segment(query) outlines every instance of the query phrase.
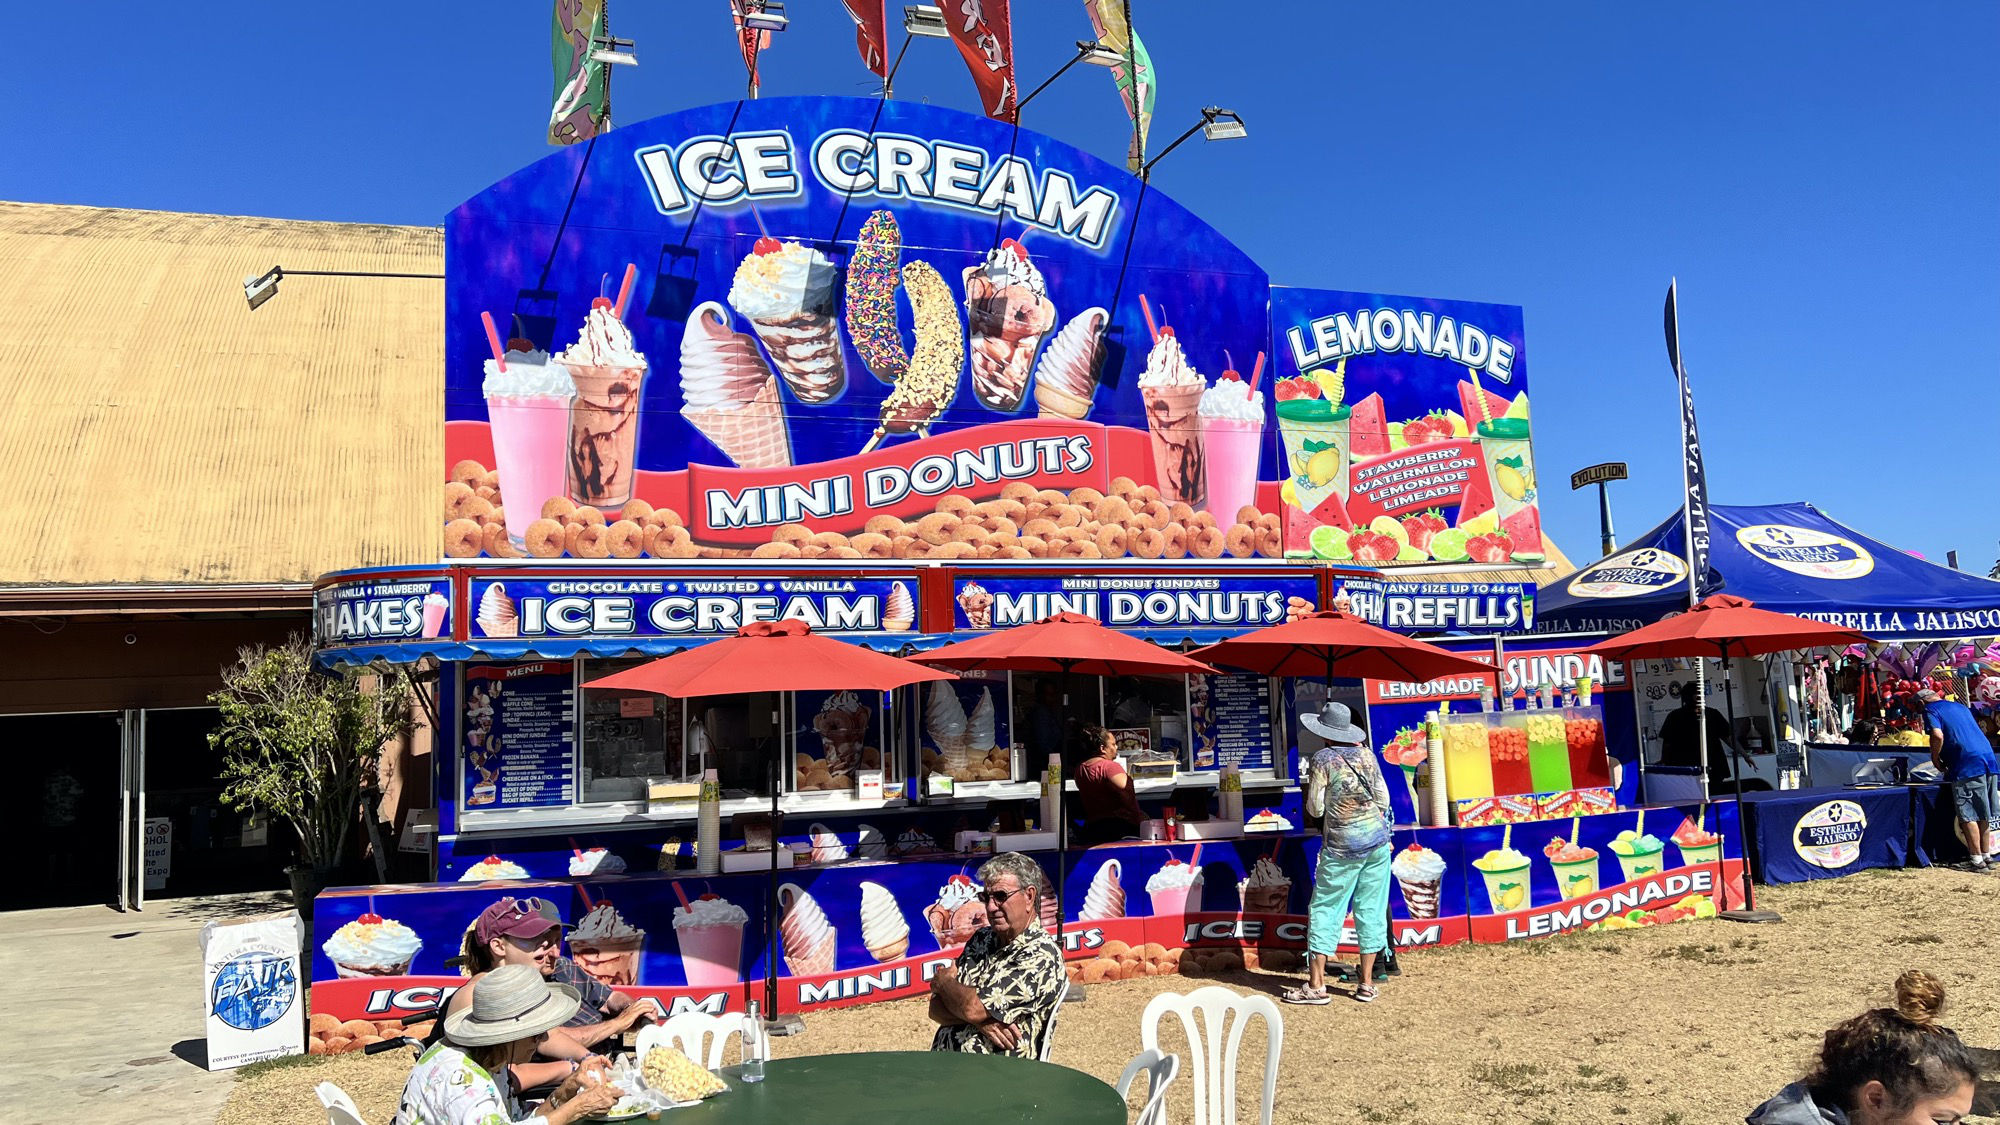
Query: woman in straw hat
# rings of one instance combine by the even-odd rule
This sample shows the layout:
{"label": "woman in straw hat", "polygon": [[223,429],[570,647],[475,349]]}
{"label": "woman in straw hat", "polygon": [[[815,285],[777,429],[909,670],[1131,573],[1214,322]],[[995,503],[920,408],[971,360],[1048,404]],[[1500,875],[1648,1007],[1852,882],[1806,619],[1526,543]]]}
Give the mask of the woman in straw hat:
{"label": "woman in straw hat", "polygon": [[1308,914],[1309,979],[1306,985],[1285,990],[1281,999],[1292,1004],[1325,1005],[1331,1001],[1325,986],[1325,962],[1336,954],[1350,906],[1361,956],[1352,999],[1370,1003],[1378,997],[1372,976],[1375,959],[1388,947],[1388,899],[1391,853],[1389,794],[1364,731],[1352,723],[1349,707],[1330,701],[1316,714],[1300,714],[1300,724],[1327,743],[1311,758],[1305,797],[1306,814],[1320,821],[1322,840]]}
{"label": "woman in straw hat", "polygon": [[529,1112],[521,1109],[508,1070],[509,1066],[528,1061],[551,1030],[559,1027],[577,1011],[581,997],[572,987],[549,984],[530,966],[509,964],[495,969],[484,976],[469,1008],[444,1017],[444,1037],[423,1053],[406,1083],[395,1125],[564,1125],[611,1109],[623,1092],[602,1082],[601,1060],[574,1073],[544,1101]]}

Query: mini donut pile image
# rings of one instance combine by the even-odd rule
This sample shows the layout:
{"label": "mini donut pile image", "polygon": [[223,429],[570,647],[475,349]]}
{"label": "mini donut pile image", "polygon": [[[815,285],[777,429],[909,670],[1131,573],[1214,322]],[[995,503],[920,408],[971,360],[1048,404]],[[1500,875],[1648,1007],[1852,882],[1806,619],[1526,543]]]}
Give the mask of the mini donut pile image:
{"label": "mini donut pile image", "polygon": [[1071,982],[1086,984],[1161,975],[1208,976],[1245,969],[1253,970],[1290,971],[1302,966],[1305,958],[1299,951],[1251,947],[1233,948],[1168,948],[1159,943],[1146,943],[1137,947],[1116,939],[1106,941],[1093,958],[1067,961],[1064,969]]}
{"label": "mini donut pile image", "polygon": [[[852,776],[845,772],[830,772],[827,761],[802,752],[795,754],[795,789],[800,791],[847,790],[853,787]],[[859,761],[861,769],[880,769],[882,764],[880,749],[870,746],[861,748]]]}
{"label": "mini donut pile image", "polygon": [[372,1021],[360,1018],[343,1021],[326,1013],[313,1013],[309,1018],[309,1034],[308,1053],[314,1055],[357,1052],[369,1045],[390,1039],[407,1037],[421,1040],[429,1035],[435,1024],[431,1021],[416,1022],[406,1025],[399,1020]]}

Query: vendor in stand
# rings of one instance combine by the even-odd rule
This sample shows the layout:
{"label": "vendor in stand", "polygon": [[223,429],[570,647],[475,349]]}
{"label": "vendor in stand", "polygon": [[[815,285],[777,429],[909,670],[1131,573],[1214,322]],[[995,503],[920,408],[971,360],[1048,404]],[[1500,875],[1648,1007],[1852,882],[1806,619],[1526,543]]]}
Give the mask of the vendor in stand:
{"label": "vendor in stand", "polygon": [[446,1018],[470,1008],[485,978],[505,965],[523,965],[576,993],[580,1001],[562,1026],[552,1031],[537,1048],[539,1055],[556,1062],[528,1062],[515,1067],[515,1077],[524,1089],[564,1078],[591,1056],[590,1047],[621,1035],[642,1020],[660,1015],[656,1002],[615,991],[585,974],[573,961],[560,955],[562,923],[554,905],[540,898],[501,898],[483,911],[466,935],[459,963],[472,978],[455,992],[443,1010]]}
{"label": "vendor in stand", "polygon": [[[1662,749],[1659,764],[1665,766],[1698,767],[1702,765],[1700,722],[1703,716],[1697,710],[1699,691],[1696,684],[1688,683],[1681,686],[1679,706],[1662,721],[1660,732]],[[1711,792],[1728,792],[1732,781],[1727,721],[1714,707],[1706,707],[1707,747],[1706,762]]]}
{"label": "vendor in stand", "polygon": [[1143,816],[1136,795],[1132,778],[1118,758],[1116,738],[1102,726],[1088,726],[1083,729],[1082,747],[1091,756],[1077,764],[1075,777],[1084,823],[1077,842],[1092,845],[1138,837]]}

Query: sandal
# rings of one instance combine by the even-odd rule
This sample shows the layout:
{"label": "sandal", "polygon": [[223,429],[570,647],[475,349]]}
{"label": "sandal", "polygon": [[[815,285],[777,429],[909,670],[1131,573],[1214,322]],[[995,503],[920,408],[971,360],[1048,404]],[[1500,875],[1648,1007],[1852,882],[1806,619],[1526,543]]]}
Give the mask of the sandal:
{"label": "sandal", "polygon": [[1360,985],[1353,990],[1352,998],[1358,1002],[1365,1003],[1371,1003],[1377,999],[1379,994],[1374,987],[1367,985]]}
{"label": "sandal", "polygon": [[1282,1001],[1289,1004],[1322,1006],[1330,1004],[1331,997],[1324,988],[1315,989],[1308,986],[1299,986],[1285,989],[1281,996]]}

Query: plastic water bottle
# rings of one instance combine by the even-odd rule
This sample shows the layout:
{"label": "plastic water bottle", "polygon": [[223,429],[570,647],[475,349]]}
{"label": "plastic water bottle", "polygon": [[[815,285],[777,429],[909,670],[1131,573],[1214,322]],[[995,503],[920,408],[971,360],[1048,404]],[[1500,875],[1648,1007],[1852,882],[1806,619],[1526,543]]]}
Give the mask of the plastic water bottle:
{"label": "plastic water bottle", "polygon": [[750,1024],[743,1041],[743,1062],[740,1075],[741,1080],[748,1083],[762,1082],[765,1076],[766,1039],[758,1003],[753,1000],[748,1003],[748,1020]]}

